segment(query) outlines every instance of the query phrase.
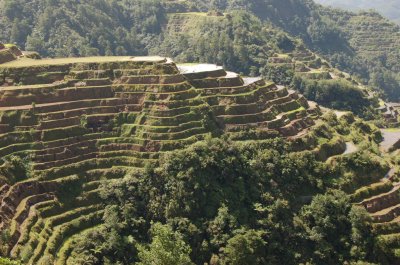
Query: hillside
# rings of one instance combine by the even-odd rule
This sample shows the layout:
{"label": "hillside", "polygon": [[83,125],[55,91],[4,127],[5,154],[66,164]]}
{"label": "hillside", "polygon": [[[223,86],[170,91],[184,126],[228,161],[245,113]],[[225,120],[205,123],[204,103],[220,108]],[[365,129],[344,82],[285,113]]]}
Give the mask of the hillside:
{"label": "hillside", "polygon": [[[71,1],[47,1],[3,0],[0,21],[3,26],[0,30],[0,41],[16,44],[23,49],[37,51],[44,56],[55,56],[134,55],[159,54],[165,56],[171,56],[176,60],[223,64],[229,70],[257,76],[266,68],[269,57],[275,53],[285,52],[288,39],[300,38],[309,49],[326,59],[336,67],[353,75],[361,81],[386,94],[392,100],[397,100],[400,96],[398,71],[399,67],[399,44],[397,40],[400,29],[375,13],[364,13],[358,14],[321,7],[310,1],[301,0],[291,1],[287,0],[217,1],[203,1],[201,5],[196,1],[150,1],[136,0],[127,5],[124,1],[88,1],[84,3]],[[218,10],[229,14],[232,19],[226,18],[221,21],[225,26],[221,27],[210,19],[206,19],[195,21],[182,18],[181,24],[190,23],[189,27],[194,34],[181,36],[182,42],[178,39],[170,39],[170,25],[173,14],[204,15],[211,10]],[[202,34],[207,28],[210,42],[202,40]],[[351,20],[351,24],[346,24],[346,20]],[[368,40],[363,36],[369,33]]]}
{"label": "hillside", "polygon": [[384,1],[384,2],[377,0],[355,0],[351,1],[339,0],[316,0],[316,2],[325,5],[356,11],[374,9],[386,17],[399,23],[400,23],[400,3],[395,0]]}
{"label": "hillside", "polygon": [[309,0],[86,0],[0,0],[0,178],[0,265],[79,265],[83,264],[194,265],[291,265],[306,264],[391,265],[400,263],[400,102],[400,44],[399,27],[373,11],[356,13],[320,6]]}
{"label": "hillside", "polygon": [[[74,245],[64,240],[100,224],[104,212],[98,192],[100,186],[104,181],[122,177],[133,170],[142,170],[147,162],[156,161],[161,153],[183,147],[202,140],[207,136],[217,136],[224,132],[229,138],[239,140],[298,135],[314,124],[309,115],[318,115],[318,108],[311,109],[305,99],[296,93],[258,79],[250,78],[244,79],[233,73],[227,73],[221,68],[208,65],[183,65],[178,68],[173,62],[161,57],[90,57],[73,59],[35,60],[22,58],[0,65],[1,76],[5,86],[1,90],[1,118],[2,154],[6,162],[2,164],[1,228],[9,230],[9,236],[3,248],[10,256],[22,258],[25,262],[36,263],[49,256],[56,258],[62,265]],[[17,171],[22,175],[13,175]],[[22,161],[29,161],[29,166]],[[20,86],[12,86],[16,82]]]}
{"label": "hillside", "polygon": [[[147,259],[148,251],[163,251],[152,247],[152,240],[168,235],[184,246],[181,258],[198,263],[236,260],[235,241],[244,237],[257,247],[257,255],[243,253],[246,262],[253,258],[256,264],[263,264],[266,259],[285,260],[285,265],[314,260],[325,263],[328,257],[314,253],[323,242],[314,242],[306,227],[318,225],[309,220],[308,213],[326,208],[317,205],[326,199],[329,204],[342,198],[335,213],[329,211],[338,230],[330,236],[332,260],[364,260],[375,261],[376,257],[361,254],[355,255],[350,251],[352,244],[364,244],[365,254],[376,250],[367,243],[372,237],[371,231],[358,236],[358,242],[348,237],[358,224],[348,217],[363,218],[362,211],[356,213],[344,191],[350,194],[359,188],[383,177],[389,166],[387,158],[377,156],[380,133],[376,127],[356,118],[350,113],[345,114],[321,111],[317,104],[308,101],[296,92],[258,78],[245,78],[214,65],[196,64],[175,64],[172,60],[162,57],[96,57],[53,59],[29,59],[22,54],[0,65],[0,75],[2,82],[0,102],[1,176],[0,203],[1,253],[27,264],[83,264],[130,263]],[[344,190],[317,196],[311,205],[304,205],[312,195],[322,194],[329,188]],[[265,236],[264,229],[274,229],[275,235]],[[339,234],[343,237],[337,242],[331,241]],[[298,242],[287,249],[289,241]],[[362,229],[370,230],[366,222]],[[275,222],[279,222],[282,228],[275,227]],[[343,240],[348,242],[342,250]]]}

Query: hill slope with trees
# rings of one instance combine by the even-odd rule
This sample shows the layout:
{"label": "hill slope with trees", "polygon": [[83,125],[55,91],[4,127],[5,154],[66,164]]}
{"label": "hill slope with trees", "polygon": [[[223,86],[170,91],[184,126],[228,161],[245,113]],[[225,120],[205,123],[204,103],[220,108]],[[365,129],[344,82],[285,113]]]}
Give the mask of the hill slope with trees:
{"label": "hill slope with trees", "polygon": [[[214,265],[281,264],[349,264],[388,265],[400,261],[400,241],[399,150],[399,137],[385,147],[384,133],[371,120],[376,119],[379,93],[394,100],[399,98],[399,28],[374,12],[354,13],[322,7],[309,0],[86,0],[0,0],[0,41],[17,44],[0,44],[0,216],[0,264],[12,265],[29,264],[128,264]],[[23,50],[37,50],[45,57],[70,57],[40,59],[39,55],[18,50],[17,45]],[[196,62],[216,63],[227,68],[201,64]],[[144,58],[130,55],[161,54]],[[392,136],[399,132],[394,129],[388,129]],[[361,83],[372,85],[376,93]],[[321,108],[316,102],[335,110]],[[380,111],[390,111],[381,105]],[[163,56],[173,57],[178,63]],[[348,71],[352,76],[337,69]]]}
{"label": "hill slope with trees", "polygon": [[396,0],[389,0],[385,1],[375,0],[355,0],[351,1],[341,0],[316,0],[316,2],[325,5],[356,11],[374,9],[382,14],[388,18],[397,22],[400,23],[400,2]]}
{"label": "hill slope with trees", "polygon": [[[234,35],[213,22],[198,21],[193,27],[198,34],[186,36],[190,42],[182,42],[180,47],[176,45],[168,53],[177,54],[189,43],[197,43],[199,34],[211,24],[214,34],[209,43],[214,43],[210,52],[205,48],[203,56],[195,56],[196,50],[190,47],[192,60],[206,62],[220,62],[224,55],[224,62],[237,60],[231,51],[223,55],[225,47],[220,41],[234,43],[235,52],[257,54],[256,58],[246,61],[246,67],[255,68],[254,74],[260,74],[259,68],[268,60],[267,46],[282,41],[283,30],[293,37],[301,39],[310,49],[324,57],[335,66],[356,76],[362,81],[384,92],[392,100],[400,99],[399,54],[399,28],[382,17],[374,13],[364,13],[358,14],[322,7],[308,0],[263,0],[241,1],[234,0],[202,1],[201,5],[197,1],[187,0],[183,1],[139,0],[132,1],[110,0],[88,1],[83,2],[56,0],[49,1],[39,0],[30,1],[22,0],[1,0],[0,23],[5,26],[0,29],[0,42],[13,43],[24,49],[37,51],[45,56],[123,55],[127,54],[144,55],[154,52],[161,55],[167,55],[164,49],[169,20],[169,14],[173,13],[221,11],[228,12],[239,9],[247,15],[234,22],[238,25],[242,33]],[[272,29],[282,33],[261,36],[258,32],[263,28]],[[250,29],[255,30],[251,45],[246,48],[250,35],[244,31]],[[240,66],[229,64],[223,64],[230,70],[241,72]],[[224,36],[222,40],[217,39],[219,35]]]}

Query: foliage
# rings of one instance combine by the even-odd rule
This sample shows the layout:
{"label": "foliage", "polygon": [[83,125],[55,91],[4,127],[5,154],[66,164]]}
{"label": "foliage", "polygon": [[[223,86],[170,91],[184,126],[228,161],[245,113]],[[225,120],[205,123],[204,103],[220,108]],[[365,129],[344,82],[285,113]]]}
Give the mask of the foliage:
{"label": "foliage", "polygon": [[279,50],[275,39],[270,36],[276,33],[265,27],[259,19],[247,12],[241,11],[235,11],[224,17],[220,18],[194,17],[185,18],[185,16],[175,15],[174,19],[186,21],[188,30],[177,34],[174,30],[167,31],[162,34],[162,41],[155,47],[150,50],[152,54],[163,54],[172,57],[181,62],[203,62],[219,64],[229,69],[249,75],[259,75],[259,68],[266,64],[272,49]]}
{"label": "foliage", "polygon": [[0,170],[0,174],[6,178],[9,182],[13,183],[29,178],[31,173],[31,168],[30,164],[31,160],[29,155],[23,156],[23,157],[15,155],[11,155],[11,156],[3,158],[3,165]]}
{"label": "foliage", "polygon": [[[361,264],[365,262],[385,262],[371,255],[376,249],[370,229],[371,221],[363,209],[352,207],[350,198],[340,191],[326,191],[334,187],[350,192],[381,177],[388,168],[387,163],[377,155],[376,141],[379,137],[374,128],[347,115],[340,121],[332,114],[327,114],[310,135],[309,151],[301,145],[295,153],[290,142],[282,139],[236,142],[223,139],[206,139],[182,150],[162,153],[160,159],[140,170],[129,171],[123,178],[109,179],[85,198],[76,198],[83,204],[100,203],[101,196],[102,210],[59,227],[64,231],[54,237],[48,248],[55,251],[64,239],[62,233],[69,235],[83,228],[81,235],[69,238],[63,246],[72,264],[274,264]],[[308,0],[226,0],[200,1],[112,0],[67,1],[63,0],[4,0],[0,18],[0,39],[15,43],[23,48],[37,50],[45,56],[134,55],[157,53],[183,61],[216,63],[247,75],[264,75],[281,84],[292,84],[309,98],[329,107],[353,111],[366,118],[375,102],[368,99],[368,95],[350,82],[334,80],[313,80],[297,76],[290,67],[270,67],[268,59],[278,53],[292,53],[301,43],[327,57],[338,67],[357,75],[360,79],[384,90],[387,96],[394,99],[399,98],[398,47],[387,35],[397,34],[398,29],[373,13],[354,14],[317,6]],[[42,179],[71,176],[71,181],[63,184],[62,192],[58,193],[60,203],[68,206],[68,199],[95,185],[97,180],[86,186],[86,175],[75,173],[100,168],[111,168],[117,158],[101,160],[97,158],[43,172]],[[12,156],[4,158],[2,175],[22,176],[20,180],[29,174],[29,157]],[[65,129],[41,130],[40,141],[50,141],[82,135],[90,131],[80,127]],[[1,122],[16,126],[25,121],[35,123],[34,114],[15,111],[1,114]],[[341,157],[335,157],[325,164],[326,154],[340,154],[348,138],[363,147],[359,152]],[[391,45],[383,45],[375,39],[369,48],[362,36],[369,26]],[[114,121],[117,126],[141,117],[119,115]],[[29,244],[20,254],[27,261],[32,254],[33,249]],[[3,231],[1,241],[6,242],[10,238],[9,231]],[[209,13],[179,14],[186,11],[213,11]],[[42,262],[52,263],[52,255],[41,257]],[[14,137],[34,137],[28,133],[20,133]],[[82,117],[82,125],[86,126],[88,117]],[[358,49],[354,43],[361,43],[365,49]],[[206,111],[200,110],[198,114],[206,118]],[[389,51],[381,50],[381,46],[391,47]],[[368,52],[374,49],[380,53],[374,55]]]}
{"label": "foliage", "polygon": [[[299,261],[306,261],[312,254],[307,252],[308,245],[301,246],[305,241],[312,245],[312,240],[306,231],[299,230],[293,223],[296,213],[303,205],[305,196],[320,192],[330,185],[326,176],[333,173],[324,163],[317,161],[315,155],[310,152],[291,153],[282,140],[270,140],[263,143],[236,143],[218,139],[209,139],[184,149],[165,154],[158,164],[148,165],[145,172],[133,172],[120,180],[112,181],[102,186],[100,190],[102,198],[106,201],[105,229],[98,230],[98,238],[89,237],[86,244],[97,246],[97,254],[93,253],[89,255],[114,262],[125,261],[128,254],[131,261],[145,261],[163,257],[176,258],[180,255],[170,255],[175,251],[186,253],[195,264],[202,264],[206,262],[226,264],[244,264],[250,260],[255,264],[295,264]],[[363,227],[353,227],[350,221],[351,201],[341,194],[342,198],[338,206],[338,212],[329,212],[333,221],[328,227],[337,226],[335,237],[339,235],[347,240],[343,246],[338,240],[326,248],[335,252],[335,256],[319,256],[320,263],[338,261],[367,260],[363,253],[367,249],[373,251]],[[316,211],[320,206],[323,214],[328,214],[327,204],[315,204],[310,208],[306,208],[300,216],[304,222],[310,218],[304,213]],[[179,239],[166,241],[177,244],[163,243],[164,237],[170,238],[171,236]],[[310,227],[319,224],[307,223]],[[116,242],[109,245],[102,242]],[[352,248],[356,254],[349,254]],[[354,232],[354,240],[350,237]],[[340,214],[347,214],[345,218]]]}
{"label": "foliage", "polygon": [[359,115],[366,116],[364,113],[368,112],[371,106],[371,103],[364,91],[363,91],[348,81],[338,80],[312,80],[299,76],[297,76],[293,79],[292,86],[296,88],[307,98],[317,102],[323,106],[340,110],[350,110]]}
{"label": "foliage", "polygon": [[[234,71],[252,75],[266,74],[270,78],[287,82],[286,75],[277,78],[269,72],[267,64],[269,56],[276,52],[291,52],[295,47],[292,39],[299,38],[312,50],[319,53],[335,66],[356,76],[366,83],[372,80],[371,85],[378,85],[377,89],[385,92],[390,99],[398,99],[400,83],[398,75],[399,63],[399,29],[378,14],[371,12],[365,12],[357,14],[320,6],[308,0],[208,0],[200,2],[192,0],[178,1],[152,0],[92,0],[83,2],[59,0],[37,0],[28,2],[24,0],[4,0],[4,7],[0,15],[0,21],[3,26],[0,30],[0,41],[7,43],[14,43],[25,49],[38,51],[45,56],[78,56],[101,55],[137,55],[156,54],[174,57],[176,61],[218,63]],[[225,12],[225,16],[202,15],[215,10]],[[202,13],[180,14],[189,11],[206,12]]]}
{"label": "foliage", "polygon": [[163,225],[159,223],[154,223],[151,229],[152,241],[148,248],[142,246],[138,246],[139,251],[138,255],[140,260],[141,261],[135,264],[144,265],[156,264],[171,265],[189,265],[193,264],[190,259],[189,255],[191,251],[189,246],[187,246],[182,237],[178,232],[174,232],[168,225]]}
{"label": "foliage", "polygon": [[268,80],[272,80],[274,82],[278,84],[285,85],[289,85],[292,83],[294,75],[295,75],[294,70],[292,66],[283,65],[275,66],[270,65],[266,65],[265,67],[261,69],[261,74],[267,78]]}
{"label": "foliage", "polygon": [[368,253],[368,247],[371,243],[369,236],[371,225],[371,219],[363,208],[352,207],[347,196],[343,192],[337,191],[332,191],[324,195],[317,195],[310,205],[304,206],[295,220],[297,226],[300,231],[299,234],[304,240],[305,248],[306,252],[302,258],[312,264],[334,264],[343,263],[346,261],[354,261],[363,260]]}
{"label": "foliage", "polygon": [[222,263],[223,264],[241,265],[252,264],[256,265],[259,264],[266,264],[265,255],[265,244],[263,237],[263,233],[260,231],[250,230],[246,230],[242,232],[229,239],[226,246],[224,250],[224,257]]}
{"label": "foliage", "polygon": [[110,55],[141,54],[145,53],[144,44],[140,41],[151,33],[159,32],[161,21],[165,18],[159,1],[146,1],[138,0],[133,3],[128,1],[106,0],[81,1],[55,1],[35,0],[28,4],[22,0],[6,0],[4,9],[0,18],[3,25],[10,25],[10,28],[2,28],[1,39],[9,33],[10,41],[17,44],[21,47],[30,50],[37,51],[45,56],[70,56]]}
{"label": "foliage", "polygon": [[382,2],[363,0],[355,0],[351,1],[341,0],[316,0],[317,3],[348,9],[355,10],[367,10],[374,9],[391,19],[400,23],[400,3],[395,0],[389,0]]}
{"label": "foliage", "polygon": [[7,258],[4,258],[0,257],[0,265],[21,265],[21,263],[20,262],[11,260]]}
{"label": "foliage", "polygon": [[399,100],[400,98],[400,92],[399,88],[400,80],[400,75],[389,71],[384,71],[382,72],[374,72],[371,76],[370,85],[373,87],[377,87],[382,88],[385,92],[388,98],[395,100]]}

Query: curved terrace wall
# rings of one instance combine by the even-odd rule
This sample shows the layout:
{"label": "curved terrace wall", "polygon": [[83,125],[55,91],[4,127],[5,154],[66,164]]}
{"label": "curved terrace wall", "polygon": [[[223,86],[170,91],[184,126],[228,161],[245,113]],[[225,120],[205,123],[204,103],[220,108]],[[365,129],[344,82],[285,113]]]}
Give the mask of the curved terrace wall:
{"label": "curved terrace wall", "polygon": [[[44,60],[21,58],[0,65],[0,152],[4,161],[0,162],[0,173],[7,172],[7,159],[18,157],[29,166],[21,169],[23,174],[14,178],[0,177],[0,228],[9,232],[8,248],[3,255],[19,258],[26,247],[32,250],[24,262],[37,264],[45,253],[57,259],[58,264],[64,264],[65,257],[57,254],[60,249],[69,249],[64,240],[100,224],[103,211],[99,206],[101,201],[96,190],[100,182],[122,177],[130,170],[142,170],[146,164],[157,159],[161,153],[190,145],[211,135],[215,137],[226,134],[234,140],[263,139],[294,136],[305,132],[314,124],[306,100],[297,94],[259,79],[246,79],[217,67],[186,68],[185,72],[168,59],[159,57],[93,57]],[[63,192],[66,187],[76,187],[74,195]],[[59,201],[69,201],[65,205]]]}

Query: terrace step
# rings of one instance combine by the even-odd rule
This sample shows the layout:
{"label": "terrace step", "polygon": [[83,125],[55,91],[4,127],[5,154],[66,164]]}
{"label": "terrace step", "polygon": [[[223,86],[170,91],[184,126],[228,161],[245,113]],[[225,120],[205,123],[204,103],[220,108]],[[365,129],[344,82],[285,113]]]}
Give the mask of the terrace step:
{"label": "terrace step", "polygon": [[141,125],[134,125],[136,126],[140,129],[141,128],[145,131],[149,133],[176,133],[181,132],[184,130],[190,129],[203,126],[203,121],[199,121],[195,120],[197,121],[190,121],[186,123],[180,123],[179,125],[175,126],[161,126]]}
{"label": "terrace step", "polygon": [[46,130],[58,128],[67,127],[78,125],[79,125],[81,121],[79,117],[73,117],[71,118],[66,118],[54,120],[50,120],[42,121],[40,123],[37,127],[38,130]]}
{"label": "terrace step", "polygon": [[[54,89],[56,88],[47,89],[49,88],[41,89],[32,89],[27,93],[22,94],[20,89],[11,90],[9,87],[8,90],[0,90],[3,94],[0,98],[0,106],[2,110],[29,109],[34,108],[36,104],[53,104],[62,101],[76,101],[84,99],[92,99],[109,98],[113,96],[113,92],[110,85],[101,86],[93,86],[71,87]],[[30,108],[25,107],[30,105]]]}
{"label": "terrace step", "polygon": [[178,140],[185,139],[192,136],[204,134],[204,133],[208,132],[206,128],[200,127],[195,127],[180,132],[168,133],[156,133],[144,132],[138,135],[140,137],[154,141],[167,140]]}
{"label": "terrace step", "polygon": [[371,198],[365,199],[359,204],[363,205],[366,208],[368,212],[373,213],[380,211],[384,209],[395,205],[400,204],[400,193],[399,195],[400,184],[398,184],[393,187],[393,189],[388,192],[371,197]]}
{"label": "terrace step", "polygon": [[37,172],[39,179],[44,180],[53,180],[60,179],[64,177],[72,175],[81,173],[82,171],[86,171],[96,169],[102,169],[111,168],[117,166],[123,166],[135,168],[139,168],[143,167],[148,160],[144,159],[129,157],[114,157],[105,159],[101,158],[96,158],[80,159],[76,158],[77,162],[72,162],[68,165],[64,165],[61,167],[55,167],[44,170]]}
{"label": "terrace step", "polygon": [[66,233],[70,233],[77,232],[81,229],[87,225],[92,226],[92,218],[96,218],[94,223],[101,221],[103,211],[97,211],[99,212],[89,213],[87,216],[79,214],[80,217],[76,218],[75,221],[62,222],[62,223],[53,227],[52,233],[48,238],[44,238],[44,240],[41,240],[37,247],[36,247],[33,255],[29,262],[29,263],[34,264],[39,261],[41,257],[47,254],[55,254],[55,252],[59,247],[63,240],[62,234]]}
{"label": "terrace step", "polygon": [[[14,252],[16,256],[20,250],[21,246],[26,244],[29,245],[36,245],[37,240],[36,239],[38,234],[45,235],[49,235],[48,230],[51,227],[48,225],[53,225],[57,224],[62,223],[68,219],[64,218],[70,218],[80,214],[81,212],[77,213],[77,211],[72,209],[69,210],[61,207],[57,207],[56,211],[50,210],[51,215],[47,214],[43,217],[44,213],[39,213],[39,218],[36,218],[36,222],[30,225],[31,229],[28,228],[26,231],[29,231],[29,238],[25,237],[20,239],[18,242],[18,247],[17,244],[14,248]],[[79,209],[85,209],[90,208],[91,210],[94,206],[93,205],[89,206],[87,201],[83,201],[79,202],[77,200],[76,206],[81,208]],[[70,213],[76,214],[72,216]],[[53,205],[57,205],[54,202]],[[46,220],[46,222],[43,221]]]}
{"label": "terrace step", "polygon": [[179,70],[183,75],[189,79],[196,79],[213,78],[222,77],[227,75],[227,72],[221,67],[215,65],[205,64],[198,64],[196,65],[178,65]]}
{"label": "terrace step", "polygon": [[378,238],[378,240],[380,240],[384,241],[386,247],[390,248],[399,248],[400,246],[400,233],[396,233],[392,234],[380,235]]}
{"label": "terrace step", "polygon": [[387,222],[391,221],[397,217],[400,216],[400,204],[398,204],[381,210],[377,212],[371,214],[372,217],[374,222],[377,223]]}
{"label": "terrace step", "polygon": [[30,196],[21,201],[16,210],[16,212],[11,222],[11,227],[14,229],[9,233],[11,234],[11,238],[10,238],[8,243],[13,246],[13,245],[17,243],[20,237],[21,231],[20,232],[21,226],[21,225],[25,219],[29,216],[31,208],[38,203],[46,201],[53,200],[55,197],[55,195],[51,193],[42,193],[44,194],[39,194]]}
{"label": "terrace step", "polygon": [[[219,135],[224,131],[232,140],[267,139],[293,134],[312,126],[308,114],[309,107],[306,101],[295,92],[257,78],[244,78],[215,66],[178,67],[169,60],[162,58],[148,58],[142,62],[140,58],[125,57],[119,61],[90,62],[94,59],[79,58],[67,59],[77,63],[51,65],[24,79],[22,83],[32,82],[41,75],[48,76],[46,81],[55,80],[54,84],[10,87],[0,89],[0,110],[24,116],[19,123],[11,126],[4,122],[8,116],[0,121],[0,156],[21,155],[28,157],[33,168],[31,180],[0,188],[0,229],[12,226],[13,236],[9,246],[13,257],[19,259],[22,252],[32,248],[33,252],[28,263],[37,264],[44,254],[64,261],[72,249],[69,244],[74,236],[101,223],[102,219],[101,199],[98,190],[101,184],[123,177],[127,174],[142,172],[148,163],[154,163],[165,152],[184,148],[213,135]],[[17,80],[20,70],[12,69],[12,80]],[[74,190],[73,196],[64,191],[63,186]],[[20,98],[17,104],[12,104],[9,99]],[[43,194],[43,201],[34,201]]]}
{"label": "terrace step", "polygon": [[135,105],[126,104],[122,105],[105,106],[95,107],[88,107],[84,108],[72,109],[65,111],[50,112],[46,113],[42,113],[38,115],[39,119],[43,121],[54,120],[69,118],[80,117],[83,115],[101,114],[105,114],[118,113],[125,110],[127,108],[137,111],[141,110],[141,105]]}
{"label": "terrace step", "polygon": [[54,199],[53,201],[44,201],[36,204],[31,207],[28,216],[21,225],[20,228],[21,232],[17,242],[12,247],[10,251],[10,256],[17,259],[21,250],[21,249],[29,240],[29,235],[30,231],[39,220],[39,217],[37,212],[39,207],[42,206],[46,205],[50,203],[55,203]]}
{"label": "terrace step", "polygon": [[244,84],[240,86],[215,87],[210,87],[200,88],[196,87],[196,90],[200,92],[203,96],[213,95],[224,94],[238,94],[247,93],[253,90],[258,86],[261,87],[266,85],[265,81],[255,78],[249,78],[245,79],[242,80],[244,80]]}
{"label": "terrace step", "polygon": [[225,130],[229,132],[240,130],[245,130],[248,128],[257,128],[262,129],[275,130],[288,124],[288,119],[284,116],[276,116],[276,118],[272,120],[266,121],[257,122],[253,123],[249,122],[250,123],[232,124],[226,123],[225,126]]}
{"label": "terrace step", "polygon": [[373,229],[376,234],[383,235],[387,234],[400,233],[400,217],[397,217],[391,221],[387,222],[379,223],[374,223],[373,225]]}
{"label": "terrace step", "polygon": [[172,110],[173,109],[185,107],[194,107],[206,104],[204,100],[200,98],[193,98],[195,99],[187,100],[180,100],[168,101],[166,100],[154,101],[147,99],[146,98],[143,102],[143,107],[144,109],[149,108],[153,106],[156,106]]}
{"label": "terrace step", "polygon": [[186,82],[186,80],[184,76],[180,74],[176,74],[178,75],[140,75],[142,76],[134,75],[123,75],[120,79],[119,83],[130,84],[150,84],[148,85],[155,84],[174,84],[179,83]]}
{"label": "terrace step", "polygon": [[245,85],[241,77],[233,75],[228,76],[216,78],[200,79],[190,79],[189,82],[195,87],[199,89],[206,88],[221,87],[219,88],[226,87],[236,87]]}
{"label": "terrace step", "polygon": [[5,193],[1,201],[0,206],[0,229],[10,222],[10,220],[14,217],[17,210],[18,205],[27,197],[37,194],[44,193],[50,193],[55,191],[55,187],[50,183],[40,183],[34,180],[32,181],[21,182],[14,185]]}
{"label": "terrace step", "polygon": [[50,162],[40,163],[34,163],[33,166],[33,170],[37,171],[60,167],[78,162],[85,160],[91,159],[97,157],[97,152],[90,152],[90,150],[86,149],[88,153],[82,153],[69,158],[59,160],[55,160]]}
{"label": "terrace step", "polygon": [[55,259],[55,265],[57,265],[72,264],[69,260],[71,256],[71,252],[72,252],[76,245],[75,239],[84,236],[89,232],[98,230],[101,225],[100,223],[99,225],[88,228],[83,230],[78,233],[75,234],[64,241],[62,245],[57,252]]}
{"label": "terrace step", "polygon": [[262,122],[272,121],[273,119],[277,117],[272,113],[268,112],[257,112],[259,113],[254,113],[238,115],[223,115],[217,116],[217,119],[227,125],[236,125],[250,123],[254,124],[254,123],[258,124]]}

